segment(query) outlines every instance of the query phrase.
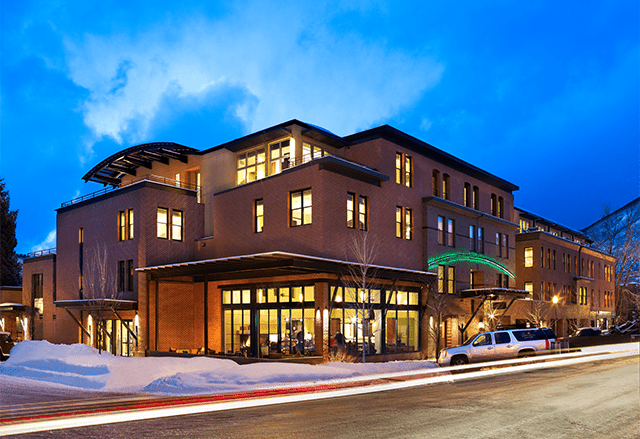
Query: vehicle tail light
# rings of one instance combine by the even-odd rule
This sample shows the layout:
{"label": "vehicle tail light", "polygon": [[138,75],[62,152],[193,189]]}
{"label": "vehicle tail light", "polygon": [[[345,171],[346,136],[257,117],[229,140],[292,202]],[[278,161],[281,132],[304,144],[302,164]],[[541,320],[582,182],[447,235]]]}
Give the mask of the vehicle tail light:
{"label": "vehicle tail light", "polygon": [[546,350],[550,349],[550,343],[549,339],[546,339],[545,342],[545,349],[548,349]]}

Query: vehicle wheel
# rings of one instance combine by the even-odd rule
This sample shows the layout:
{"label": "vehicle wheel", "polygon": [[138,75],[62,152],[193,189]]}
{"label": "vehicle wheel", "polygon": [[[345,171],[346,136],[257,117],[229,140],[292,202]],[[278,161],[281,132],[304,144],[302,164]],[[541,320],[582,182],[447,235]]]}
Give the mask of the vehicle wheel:
{"label": "vehicle wheel", "polygon": [[468,364],[468,360],[466,357],[466,356],[459,355],[452,358],[451,363],[452,366],[459,366],[463,365]]}

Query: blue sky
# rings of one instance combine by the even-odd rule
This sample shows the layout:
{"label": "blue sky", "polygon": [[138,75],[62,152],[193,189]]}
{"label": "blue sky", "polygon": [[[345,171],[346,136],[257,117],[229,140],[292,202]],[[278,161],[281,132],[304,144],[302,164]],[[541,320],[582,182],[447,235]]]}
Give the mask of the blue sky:
{"label": "blue sky", "polygon": [[149,141],[172,141],[202,150],[293,118],[318,125],[342,136],[387,123],[517,185],[516,205],[574,228],[583,228],[599,218],[606,204],[618,208],[640,195],[639,7],[637,1],[544,1],[288,2],[232,1],[227,2],[109,1],[48,1],[1,2],[0,176],[6,179],[13,209],[19,209],[17,236],[19,254],[55,246],[55,210],[64,201],[101,189],[101,185],[85,182],[80,178],[99,161],[124,148]]}

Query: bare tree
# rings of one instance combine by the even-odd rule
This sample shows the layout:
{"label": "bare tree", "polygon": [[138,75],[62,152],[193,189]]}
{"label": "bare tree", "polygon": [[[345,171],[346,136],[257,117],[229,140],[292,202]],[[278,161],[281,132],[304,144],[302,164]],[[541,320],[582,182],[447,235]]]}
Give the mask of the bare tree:
{"label": "bare tree", "polygon": [[621,320],[627,320],[630,313],[638,312],[637,308],[629,309],[630,305],[635,307],[635,299],[628,294],[633,291],[628,285],[640,281],[640,197],[622,208],[611,213],[611,206],[605,206],[601,220],[584,230],[594,241],[593,247],[611,255],[616,258],[614,274],[615,292],[615,305],[617,317]]}
{"label": "bare tree", "polygon": [[105,336],[109,335],[106,325],[107,318],[113,311],[113,300],[117,300],[119,297],[115,272],[115,267],[111,267],[108,262],[107,251],[106,246],[97,245],[91,253],[91,257],[86,259],[87,262],[83,280],[82,290],[85,301],[85,310],[95,321],[98,347],[100,354],[105,343]]}
{"label": "bare tree", "polygon": [[452,296],[446,293],[438,292],[434,281],[426,284],[424,288],[427,292],[427,300],[426,307],[433,319],[430,323],[428,329],[429,338],[435,343],[435,357],[438,358],[441,348],[440,344],[442,336],[441,329],[442,323],[449,309],[452,298]]}
{"label": "bare tree", "polygon": [[[375,304],[379,304],[382,299],[380,285],[376,282],[378,270],[374,263],[379,253],[379,247],[377,241],[368,233],[359,233],[353,237],[348,250],[354,263],[347,265],[348,276],[344,280],[344,302],[355,304],[357,324],[362,333],[362,362],[366,363],[366,356],[371,345],[372,330],[371,325],[375,312]],[[383,322],[385,316],[381,316]]]}
{"label": "bare tree", "polygon": [[527,301],[529,305],[526,310],[526,317],[530,324],[537,328],[544,326],[548,321],[549,309],[549,305],[543,301],[537,300],[533,300],[531,301]]}

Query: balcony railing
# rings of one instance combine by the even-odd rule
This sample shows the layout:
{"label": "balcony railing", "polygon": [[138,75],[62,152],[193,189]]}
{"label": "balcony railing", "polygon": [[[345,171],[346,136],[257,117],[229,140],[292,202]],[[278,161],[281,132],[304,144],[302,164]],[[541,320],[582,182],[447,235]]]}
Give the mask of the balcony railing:
{"label": "balcony railing", "polygon": [[27,259],[29,258],[33,258],[48,255],[52,255],[56,254],[56,248],[52,248],[48,249],[45,249],[32,252],[28,253],[25,257]]}
{"label": "balcony railing", "polygon": [[149,181],[168,185],[189,190],[197,191],[198,197],[198,202],[200,202],[200,193],[201,187],[197,185],[157,175],[149,174],[125,181],[114,187],[107,187],[103,189],[62,203],[60,207],[65,207],[85,201],[106,194],[142,181]]}

